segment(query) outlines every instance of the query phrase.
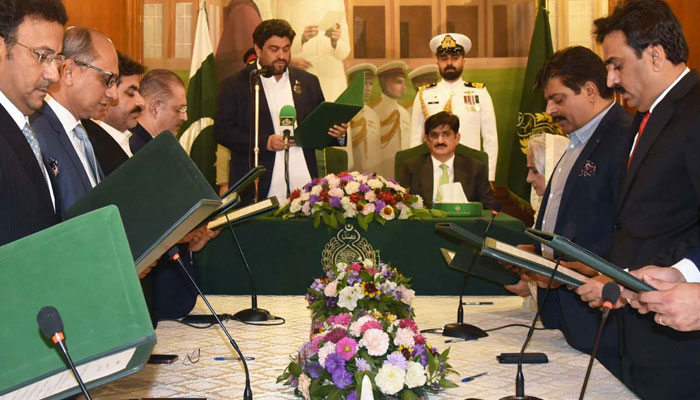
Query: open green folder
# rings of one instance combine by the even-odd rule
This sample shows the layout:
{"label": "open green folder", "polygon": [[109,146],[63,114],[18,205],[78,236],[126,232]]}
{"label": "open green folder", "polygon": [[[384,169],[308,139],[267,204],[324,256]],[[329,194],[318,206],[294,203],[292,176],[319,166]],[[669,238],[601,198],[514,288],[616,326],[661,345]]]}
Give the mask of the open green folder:
{"label": "open green folder", "polygon": [[119,209],[132,252],[137,271],[140,272],[156,260],[183,237],[222,206],[222,202],[195,165],[171,133],[164,132],[156,137],[66,211],[68,219],[114,203]]}
{"label": "open green folder", "polygon": [[592,252],[574,243],[562,236],[539,230],[530,228],[525,231],[527,235],[541,243],[561,253],[594,269],[602,274],[607,276],[622,285],[637,292],[644,291],[652,291],[656,289],[653,287]]}
{"label": "open green folder", "polygon": [[41,307],[51,305],[57,309],[62,317],[67,347],[87,387],[91,388],[140,371],[148,359],[156,340],[123,226],[117,208],[110,206],[80,216],[0,247],[0,279],[4,284],[0,296],[0,315],[4,316],[0,328],[0,342],[5,343],[0,360],[0,398],[11,399],[63,398],[81,392],[56,347],[43,338],[38,326],[36,316]]}
{"label": "open green folder", "polygon": [[335,102],[323,102],[312,111],[299,125],[295,130],[294,137],[297,145],[306,148],[321,149],[331,146],[346,146],[347,142],[346,138],[337,139],[327,134],[329,130],[333,125],[339,125],[342,123],[348,123],[364,106],[363,100],[364,94],[364,76],[358,73],[358,78],[354,79],[345,91],[337,98]]}

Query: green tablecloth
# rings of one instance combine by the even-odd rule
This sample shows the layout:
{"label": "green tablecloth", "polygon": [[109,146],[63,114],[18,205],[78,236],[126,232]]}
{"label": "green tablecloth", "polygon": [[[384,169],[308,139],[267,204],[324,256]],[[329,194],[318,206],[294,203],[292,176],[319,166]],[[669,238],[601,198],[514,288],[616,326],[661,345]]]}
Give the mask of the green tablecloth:
{"label": "green tablecloth", "polygon": [[[322,275],[321,254],[324,247],[335,233],[323,225],[316,229],[310,219],[283,220],[276,218],[258,218],[233,227],[255,278],[259,294],[295,295],[304,294],[314,278]],[[482,217],[460,218],[444,218],[418,221],[408,220],[391,220],[384,226],[372,222],[367,232],[357,228],[360,233],[376,249],[380,250],[381,261],[393,264],[405,275],[411,278],[417,295],[457,295],[462,285],[462,274],[448,268],[440,252],[440,247],[457,250],[458,244],[435,232],[434,225],[438,222],[453,222],[468,229],[475,226],[482,234],[491,211],[485,211]],[[205,293],[218,294],[249,294],[251,290],[241,257],[230,233],[226,228],[200,252],[195,255],[195,262],[199,266]],[[488,235],[508,243],[515,244],[523,240],[523,223],[501,212],[496,218]],[[510,294],[500,286],[472,276],[467,286],[467,293],[485,295]]]}

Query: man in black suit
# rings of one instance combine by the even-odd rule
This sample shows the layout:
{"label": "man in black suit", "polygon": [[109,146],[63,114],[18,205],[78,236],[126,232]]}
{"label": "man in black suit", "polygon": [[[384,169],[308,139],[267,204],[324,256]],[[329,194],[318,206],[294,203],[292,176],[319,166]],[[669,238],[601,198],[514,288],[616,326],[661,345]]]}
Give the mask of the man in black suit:
{"label": "man in black suit", "polygon": [[[230,177],[229,182],[235,182],[255,166],[254,157],[254,119],[253,74],[259,67],[270,71],[271,77],[261,76],[259,147],[259,164],[265,166],[268,172],[260,179],[259,200],[276,195],[281,202],[286,196],[287,189],[292,190],[305,184],[318,174],[314,150],[297,148],[291,139],[289,150],[290,182],[286,182],[284,174],[284,155],[285,145],[279,123],[279,112],[284,105],[292,105],[296,108],[297,121],[301,122],[324,99],[318,79],[305,71],[288,66],[291,57],[290,50],[295,33],[287,21],[271,19],[264,21],[257,26],[253,34],[254,47],[258,58],[257,64],[249,65],[224,80],[221,84],[214,127],[214,134],[217,141],[231,150]],[[328,134],[337,138],[345,136],[347,124],[330,128]],[[241,194],[243,204],[250,203],[255,195],[252,187]]]}
{"label": "man in black suit", "polygon": [[[700,131],[700,76],[687,68],[688,47],[679,22],[667,4],[660,0],[638,0],[617,8],[610,16],[596,20],[594,32],[602,47],[608,70],[608,85],[620,93],[629,106],[639,110],[627,138],[622,164],[623,174],[618,195],[616,222],[614,226],[611,261],[620,267],[634,271],[651,264],[661,267],[656,269],[680,277],[698,275],[697,266],[682,261],[700,247]],[[627,307],[621,310],[622,360],[622,381],[644,399],[700,399],[700,332],[681,333],[655,323],[653,315],[637,313],[634,309]],[[576,290],[595,307],[600,304],[600,282],[593,282]],[[676,267],[678,272],[667,268]]]}
{"label": "man in black suit", "polygon": [[461,136],[459,132],[459,118],[453,114],[442,111],[431,116],[424,122],[424,140],[431,153],[421,154],[403,163],[399,177],[399,182],[405,187],[409,188],[410,192],[422,196],[427,207],[431,206],[433,202],[441,200],[438,191],[438,183],[461,183],[464,193],[469,201],[480,202],[488,209],[492,206],[493,198],[485,165],[478,160],[454,153]]}
{"label": "man in black suit", "polygon": [[[620,168],[619,161],[623,151],[625,135],[631,122],[631,116],[618,104],[613,101],[613,92],[606,84],[607,71],[604,63],[593,51],[577,45],[558,51],[542,67],[537,75],[536,88],[544,91],[547,104],[546,111],[570,139],[568,148],[558,163],[546,187],[535,227],[549,232],[572,235],[574,242],[605,258],[609,258],[612,241],[612,229],[615,222],[617,192]],[[600,312],[592,309],[573,292],[563,287],[556,287],[547,295],[546,302],[542,303],[544,288],[538,290],[542,321],[545,327],[561,330],[569,344],[580,351],[591,354],[600,320]],[[616,322],[610,321],[604,332],[596,358],[616,376],[620,376],[620,360]],[[590,276],[598,274],[579,264],[562,262],[562,264]],[[546,279],[530,274],[541,286],[546,287]],[[551,258],[551,250],[545,248],[543,253]],[[611,314],[612,321],[617,315]]]}
{"label": "man in black suit", "polygon": [[0,246],[11,242],[60,222],[62,214],[61,196],[54,170],[50,167],[28,122],[28,117],[41,107],[50,84],[58,80],[58,70],[63,60],[62,55],[63,26],[67,21],[66,12],[61,0],[5,0],[0,3],[0,124],[0,206]]}
{"label": "man in black suit", "polygon": [[187,102],[185,86],[181,78],[173,72],[165,69],[155,69],[148,72],[141,81],[139,92],[145,103],[144,109],[138,118],[138,123],[132,131],[132,135],[129,140],[130,149],[135,154],[156,136],[166,131],[176,134],[181,125],[188,119],[187,112]]}
{"label": "man in black suit", "polygon": [[118,98],[111,102],[102,120],[96,122],[90,119],[82,120],[98,161],[106,177],[133,154],[129,146],[129,139],[132,135],[129,130],[134,128],[140,115],[144,108],[145,104],[143,97],[139,94],[141,76],[145,73],[145,67],[122,53],[118,52],[119,68],[119,81],[117,85]]}
{"label": "man in black suit", "polygon": [[110,102],[117,98],[116,84],[118,77],[118,64],[116,51],[111,41],[102,33],[87,28],[71,27],[65,32],[63,50],[66,60],[62,67],[59,81],[51,86],[45,104],[33,117],[31,123],[36,133],[46,156],[55,159],[60,173],[58,174],[65,210],[100,182],[104,176],[80,119],[101,118]]}

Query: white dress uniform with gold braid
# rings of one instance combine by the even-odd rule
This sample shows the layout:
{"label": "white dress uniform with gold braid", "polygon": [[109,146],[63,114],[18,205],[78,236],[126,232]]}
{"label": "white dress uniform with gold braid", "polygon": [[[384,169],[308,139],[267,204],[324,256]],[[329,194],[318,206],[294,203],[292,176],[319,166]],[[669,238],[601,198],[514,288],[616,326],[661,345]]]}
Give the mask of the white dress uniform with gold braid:
{"label": "white dress uniform with gold braid", "polygon": [[[440,79],[439,70],[436,64],[426,64],[413,69],[408,75],[408,77],[412,83],[417,95],[420,87],[437,83]],[[413,106],[415,98],[411,99],[410,104],[404,105],[411,116],[412,114]]]}
{"label": "white dress uniform with gold braid", "polygon": [[[380,169],[381,161],[379,118],[377,114],[372,108],[365,104],[361,111],[349,122],[348,137],[351,146],[347,146],[350,151],[348,151],[349,164],[350,166],[350,156],[352,153],[352,165],[349,169],[361,172],[376,172]],[[346,72],[349,84],[359,73],[364,73],[365,84],[365,101],[367,101],[371,92],[373,80],[377,70],[376,66],[370,63],[362,63],[349,68]]]}
{"label": "white dress uniform with gold braid", "polygon": [[[383,91],[382,96],[370,105],[378,115],[380,124],[380,135],[381,163],[377,172],[384,177],[394,178],[394,159],[397,152],[407,147],[410,140],[411,124],[411,117],[407,110],[398,103],[396,99],[401,96],[394,95],[390,97]],[[381,80],[385,76],[403,76],[408,66],[404,61],[390,61],[377,69]]]}
{"label": "white dress uniform with gold braid", "polygon": [[[475,82],[466,82],[461,77],[453,82],[448,82],[443,79],[436,84],[420,87],[412,106],[412,129],[410,143],[410,147],[416,146],[423,143],[424,134],[423,130],[425,120],[430,116],[441,111],[448,111],[459,117],[460,123],[461,144],[487,153],[489,158],[489,181],[495,181],[498,153],[498,137],[495,114],[491,98],[484,84]],[[458,34],[444,34],[434,37],[431,41],[431,49],[436,53],[445,51],[443,46],[460,46],[464,48],[466,53],[471,47],[471,42],[466,36]]]}

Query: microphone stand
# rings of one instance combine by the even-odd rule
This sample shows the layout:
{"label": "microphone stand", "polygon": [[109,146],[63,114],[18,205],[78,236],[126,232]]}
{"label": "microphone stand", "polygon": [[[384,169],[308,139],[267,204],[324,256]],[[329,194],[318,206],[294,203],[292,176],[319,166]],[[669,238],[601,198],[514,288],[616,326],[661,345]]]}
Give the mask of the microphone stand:
{"label": "microphone stand", "polygon": [[205,295],[203,293],[192,276],[189,272],[180,258],[177,247],[175,246],[168,250],[167,254],[170,259],[178,262],[186,276],[187,276],[207,307],[219,326],[229,341],[229,342],[238,355],[239,358],[243,365],[245,374],[245,379],[244,400],[251,400],[253,399],[250,381],[250,375],[246,360],[237,344],[221,321]]}
{"label": "microphone stand", "polygon": [[[260,79],[257,73],[255,77],[254,90],[254,160],[254,167],[259,167],[259,154],[260,150],[259,145],[259,128],[260,96]],[[254,202],[258,202],[259,196],[259,177],[256,177],[254,183],[255,188],[254,195]]]}
{"label": "microphone stand", "polygon": [[284,139],[284,175],[286,186],[286,197],[289,198],[291,193],[290,189],[289,166],[289,148],[290,132],[288,128],[283,131]]}

